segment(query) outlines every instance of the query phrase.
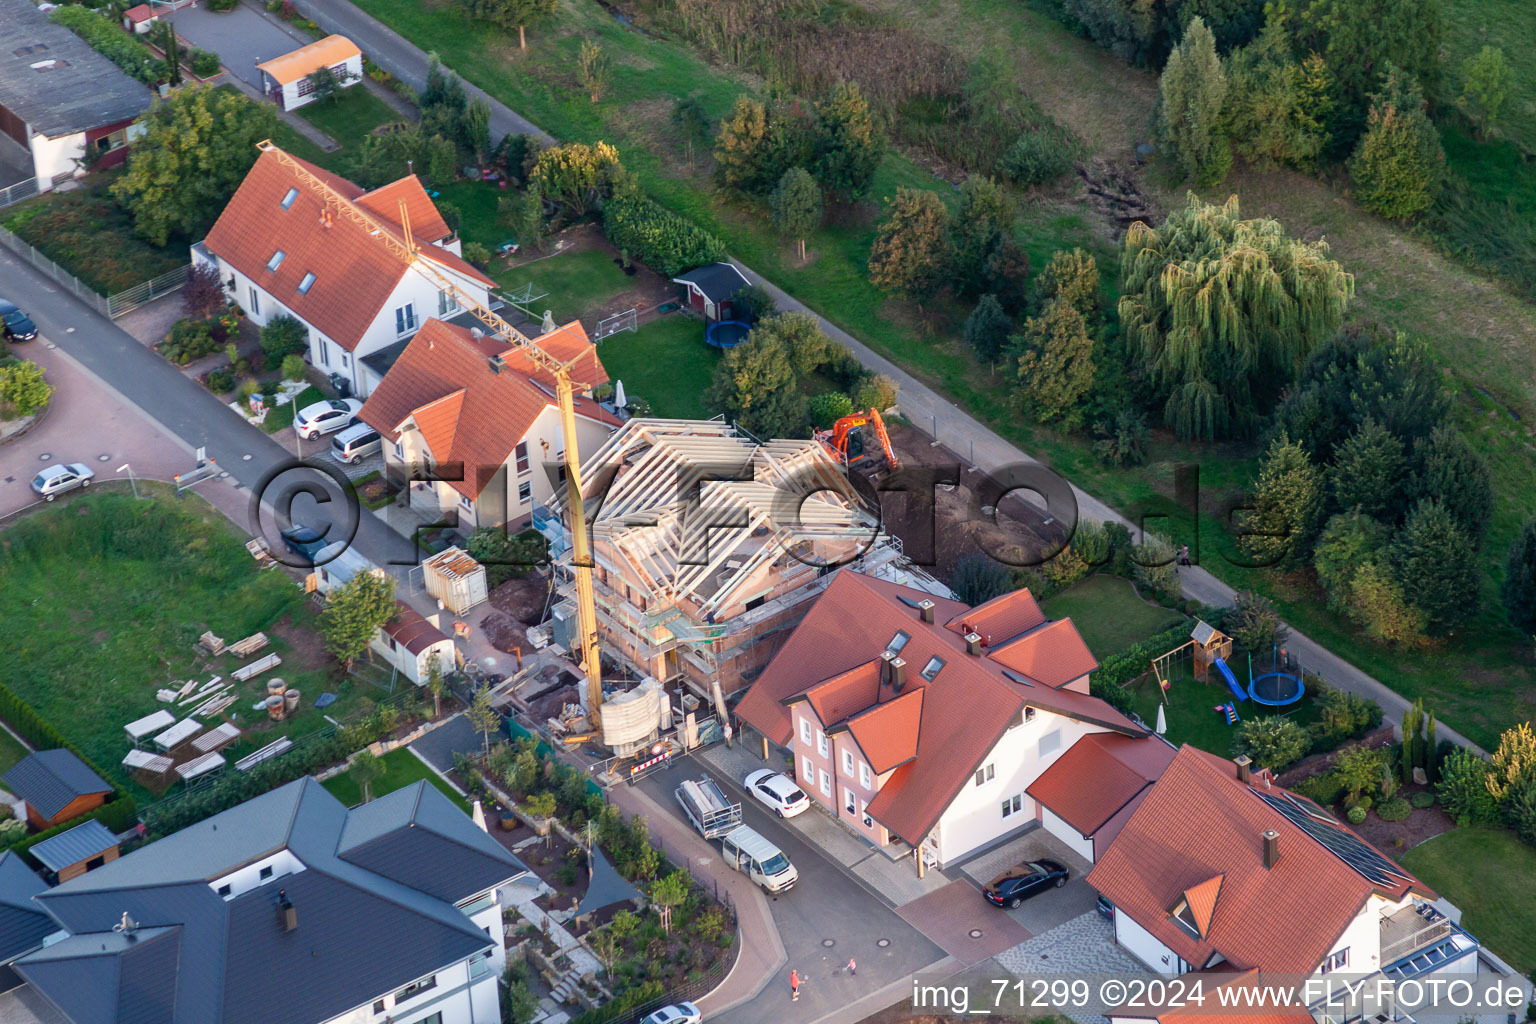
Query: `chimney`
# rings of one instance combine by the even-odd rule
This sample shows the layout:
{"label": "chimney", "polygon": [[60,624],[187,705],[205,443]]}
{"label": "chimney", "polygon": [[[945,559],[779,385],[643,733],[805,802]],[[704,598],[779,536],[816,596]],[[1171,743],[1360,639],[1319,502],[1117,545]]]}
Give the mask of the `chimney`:
{"label": "chimney", "polygon": [[286,896],[286,889],[280,889],[278,894],[279,898],[279,907],[285,932],[291,932],[297,929],[298,923],[297,911],[290,899]]}
{"label": "chimney", "polygon": [[899,693],[905,685],[904,672],[905,660],[899,657],[894,657],[890,662],[890,683],[893,691]]}
{"label": "chimney", "polygon": [[881,655],[881,663],[879,669],[879,680],[881,684],[888,683],[891,678],[890,663],[896,658],[896,654],[889,650],[884,650]]}
{"label": "chimney", "polygon": [[921,621],[927,624],[933,624],[935,620],[934,603],[932,600],[924,599],[918,605]]}
{"label": "chimney", "polygon": [[493,374],[499,374],[505,365],[505,361],[502,355],[491,356],[489,361],[490,369]]}
{"label": "chimney", "polygon": [[1279,833],[1273,829],[1268,829],[1262,835],[1264,846],[1264,866],[1266,870],[1272,869],[1280,858],[1279,841]]}
{"label": "chimney", "polygon": [[967,653],[974,656],[979,656],[981,652],[981,636],[973,631],[965,635],[965,640]]}
{"label": "chimney", "polygon": [[1236,776],[1239,781],[1245,784],[1250,783],[1252,759],[1246,755],[1239,755],[1234,761],[1236,768]]}

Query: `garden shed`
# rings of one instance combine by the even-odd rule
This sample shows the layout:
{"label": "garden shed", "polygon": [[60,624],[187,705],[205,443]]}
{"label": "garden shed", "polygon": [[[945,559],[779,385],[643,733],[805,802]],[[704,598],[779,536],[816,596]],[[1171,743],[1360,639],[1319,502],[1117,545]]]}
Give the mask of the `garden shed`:
{"label": "garden shed", "polygon": [[60,748],[34,752],[23,758],[4,775],[5,787],[26,802],[28,821],[37,829],[47,829],[87,813],[101,806],[113,788],[71,750]]}
{"label": "garden shed", "polygon": [[286,111],[311,103],[315,97],[310,75],[324,68],[329,68],[343,87],[354,85],[361,80],[363,74],[361,50],[349,38],[333,34],[286,54],[258,64],[270,97]]}
{"label": "garden shed", "polygon": [[453,641],[413,608],[401,601],[397,601],[397,614],[379,629],[372,644],[372,649],[382,655],[386,661],[414,684],[423,685],[428,677],[432,657],[436,655],[440,670],[445,677],[456,669],[456,656]]}
{"label": "garden shed", "polygon": [[683,286],[685,305],[700,312],[711,322],[733,319],[731,297],[751,284],[734,265],[727,262],[717,262],[690,271],[671,280]]}
{"label": "garden shed", "polygon": [[117,859],[119,855],[118,840],[111,831],[99,821],[93,819],[32,846],[30,852],[37,861],[57,876],[58,881],[62,883]]}

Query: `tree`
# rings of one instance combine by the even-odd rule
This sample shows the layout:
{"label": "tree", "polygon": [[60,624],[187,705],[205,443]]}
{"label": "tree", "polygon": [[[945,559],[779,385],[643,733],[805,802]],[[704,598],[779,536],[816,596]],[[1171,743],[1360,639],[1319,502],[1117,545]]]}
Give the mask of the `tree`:
{"label": "tree", "polygon": [[419,95],[419,106],[425,112],[441,109],[455,115],[466,108],[468,100],[462,83],[456,75],[444,68],[437,54],[429,53],[428,69],[423,89]]}
{"label": "tree", "polygon": [[1437,501],[1428,499],[1416,503],[1390,546],[1389,552],[1394,576],[1403,593],[1410,596],[1411,603],[1425,613],[1427,630],[1435,634],[1447,633],[1468,621],[1476,612],[1479,604],[1480,576],[1474,549],[1465,533],[1446,508]]}
{"label": "tree", "polygon": [[159,23],[154,35],[156,43],[165,53],[165,70],[167,83],[174,88],[182,85],[183,77],[180,65],[180,43],[173,22],[168,21]]}
{"label": "tree", "polygon": [[753,330],[753,338],[763,340],[766,344],[782,346],[784,358],[797,379],[804,380],[815,373],[834,355],[834,343],[821,328],[818,318],[812,313],[793,311],[773,314],[760,319]]}
{"label": "tree", "polygon": [[1406,496],[1409,501],[1435,499],[1447,509],[1460,525],[1475,548],[1480,548],[1492,520],[1494,501],[1491,472],[1485,459],[1472,448],[1460,431],[1447,421],[1435,427],[1427,438],[1420,438],[1414,445],[1413,456],[1414,469],[1407,482]]}
{"label": "tree", "polygon": [[1237,154],[1264,169],[1280,163],[1306,170],[1314,169],[1328,141],[1327,119],[1332,105],[1328,94],[1333,82],[1323,59],[1313,52],[1299,63],[1293,59],[1283,20],[1271,18],[1259,40],[1233,55],[1227,65],[1228,78],[1226,131]]}
{"label": "tree", "polygon": [[363,803],[371,802],[372,796],[371,788],[373,783],[383,776],[385,772],[384,766],[378,757],[365,749],[354,757],[348,773],[359,788]]}
{"label": "tree", "polygon": [[1348,164],[1356,199],[1365,207],[1391,220],[1408,220],[1427,209],[1439,195],[1444,174],[1445,158],[1438,133],[1425,112],[1423,97],[1415,86],[1395,70],[1389,72],[1383,90],[1372,98],[1365,130]]}
{"label": "tree", "polygon": [[589,95],[591,102],[595,104],[599,101],[606,86],[610,71],[609,61],[599,44],[592,40],[582,40],[578,56],[578,72],[581,80]]}
{"label": "tree", "polygon": [[1073,306],[1058,298],[1050,301],[1040,315],[1027,320],[1021,333],[1010,338],[1018,353],[1018,400],[1042,422],[1061,419],[1068,430],[1081,425],[1082,413],[1081,402],[1092,386],[1095,372],[1094,345],[1082,316]]}
{"label": "tree", "polygon": [[434,720],[442,716],[442,696],[446,689],[446,683],[442,669],[439,651],[433,651],[428,657],[427,674],[425,685],[433,700],[434,711],[433,716]]}
{"label": "tree", "polygon": [[992,275],[989,264],[998,247],[1011,239],[1017,223],[1017,212],[1012,201],[999,185],[988,177],[973,175],[961,185],[959,208],[952,219],[953,283],[956,294],[967,297],[978,295],[990,290]]}
{"label": "tree", "polygon": [[819,428],[830,429],[840,418],[850,415],[853,411],[853,404],[850,397],[840,392],[826,392],[812,396],[807,402],[811,425]]}
{"label": "tree", "polygon": [[526,27],[537,25],[553,16],[557,10],[558,0],[465,0],[466,8],[472,16],[490,22],[507,31],[514,29],[518,32],[520,50],[526,50]]}
{"label": "tree", "polygon": [[1275,566],[1288,569],[1303,563],[1310,554],[1322,509],[1322,476],[1301,446],[1282,433],[1269,447],[1260,465],[1259,475],[1253,486],[1252,505],[1242,518],[1243,531],[1238,538],[1239,548],[1253,558],[1256,566]]}
{"label": "tree", "polygon": [[863,196],[884,155],[885,140],[865,98],[856,83],[845,82],[838,85],[830,97],[816,105],[814,137],[814,170],[816,178],[835,196],[858,198]]}
{"label": "tree", "polygon": [[576,217],[583,215],[613,190],[615,180],[623,172],[617,151],[612,145],[601,141],[593,144],[566,143],[541,152],[529,177],[529,187],[548,201],[566,205]]}
{"label": "tree", "polygon": [[766,171],[772,159],[773,143],[769,135],[767,109],[762,103],[746,96],[738,98],[730,114],[722,123],[715,139],[716,178],[722,186],[749,194],[757,194],[771,188],[777,179],[765,181]]}
{"label": "tree", "polygon": [[1314,569],[1328,597],[1329,606],[1336,611],[1344,611],[1350,603],[1355,572],[1362,566],[1382,561],[1388,537],[1386,526],[1357,510],[1330,517],[1314,546]]}
{"label": "tree", "polygon": [[760,337],[756,329],[748,340],[726,351],[715,369],[710,387],[705,396],[706,404],[713,410],[724,412],[729,419],[740,423],[759,436],[788,436],[804,423],[804,408],[794,381],[794,375],[785,346],[777,337]]}
{"label": "tree", "polygon": [[1510,793],[1536,781],[1536,734],[1529,722],[1520,724],[1501,733],[1498,745],[1490,756],[1491,771],[1487,780],[1488,790],[1496,800],[1503,801]]}
{"label": "tree", "polygon": [[1212,439],[1251,430],[1264,408],[1259,396],[1277,393],[1291,380],[1309,354],[1337,329],[1354,288],[1354,278],[1329,257],[1326,242],[1305,243],[1288,237],[1274,219],[1242,221],[1236,196],[1220,207],[1203,203],[1192,193],[1185,207],[1171,214],[1158,229],[1137,221],[1125,234],[1120,318],[1129,349],[1164,406],[1164,421],[1182,438]]}
{"label": "tree", "polygon": [[188,318],[205,319],[225,310],[229,302],[217,266],[205,263],[193,263],[189,270],[186,283],[181,290],[183,312]]}
{"label": "tree", "polygon": [[1038,282],[1042,305],[1053,299],[1061,299],[1078,311],[1091,328],[1097,326],[1100,320],[1102,297],[1100,277],[1094,257],[1080,248],[1069,250],[1057,250],[1041,273]]}
{"label": "tree", "polygon": [[1175,547],[1167,536],[1149,531],[1144,533],[1143,541],[1133,547],[1131,556],[1133,576],[1136,582],[1158,593],[1177,599],[1182,593],[1182,586],[1177,572]]}
{"label": "tree", "polygon": [[380,628],[397,613],[393,579],[380,572],[362,572],[341,586],[332,588],[320,617],[320,629],[327,650],[347,667],[366,650]]}
{"label": "tree", "polygon": [[1283,642],[1288,634],[1288,630],[1270,600],[1252,590],[1243,590],[1235,595],[1234,610],[1228,615],[1225,625],[1227,631],[1245,651],[1262,653]]}
{"label": "tree", "polygon": [[137,233],[156,245],[167,246],[172,236],[199,238],[212,224],[257,158],[256,143],[276,134],[276,115],[272,106],[256,103],[235,91],[191,86],[156,101],[138,122],[143,132],[130,152],[126,170],[112,186],[112,193],[133,216]]}
{"label": "tree", "polygon": [[1426,626],[1425,613],[1408,603],[1389,569],[1379,563],[1371,562],[1357,568],[1349,583],[1349,612],[1369,636],[1385,643],[1406,647],[1417,645],[1422,641]]}
{"label": "tree", "polygon": [[303,357],[297,354],[291,354],[284,357],[281,362],[281,371],[283,379],[292,382],[297,382],[303,380],[307,369],[307,365]]}
{"label": "tree", "polygon": [[1493,770],[1488,762],[1470,750],[1458,746],[1449,753],[1439,767],[1439,780],[1436,789],[1442,808],[1457,821],[1458,826],[1485,825],[1496,823],[1498,816],[1497,802],[1488,785]]}
{"label": "tree", "polygon": [[1510,549],[1506,560],[1505,577],[1501,585],[1501,597],[1511,623],[1526,636],[1536,635],[1536,518],[1526,522]]}
{"label": "tree", "polygon": [[1305,755],[1310,746],[1310,738],[1301,726],[1288,717],[1268,716],[1248,719],[1239,725],[1232,745],[1233,755],[1246,754],[1257,765],[1275,771],[1279,771]]}
{"label": "tree", "polygon": [[525,974],[528,969],[526,964],[519,962],[508,967],[504,973],[504,983],[501,988],[501,1024],[530,1024],[539,1009],[539,1000],[529,989],[526,978],[517,974],[520,967]]}
{"label": "tree", "polygon": [[690,879],[687,869],[680,868],[674,870],[656,881],[650,886],[649,896],[651,903],[663,909],[662,918],[670,932],[670,911],[683,903],[687,897]]}
{"label": "tree", "polygon": [[1356,745],[1341,751],[1336,758],[1332,770],[1333,777],[1346,796],[1346,803],[1353,804],[1358,802],[1361,798],[1374,792],[1381,784],[1387,765],[1386,753],[1382,750]]}
{"label": "tree", "polygon": [[461,132],[464,144],[477,166],[483,164],[490,152],[490,127],[491,111],[488,101],[481,97],[475,97],[466,107],[461,118]]}
{"label": "tree", "polygon": [[289,315],[282,314],[273,317],[261,327],[259,334],[260,344],[269,366],[279,366],[287,356],[301,354],[309,347],[308,330],[304,323]]}
{"label": "tree", "polygon": [[1367,417],[1356,431],[1337,450],[1328,476],[1335,507],[1344,510],[1357,510],[1378,519],[1394,515],[1399,507],[1404,479],[1405,460],[1402,442],[1383,427],[1373,418]]}
{"label": "tree", "polygon": [[483,736],[483,753],[489,753],[489,738],[491,734],[498,731],[501,725],[501,716],[492,705],[490,687],[483,687],[474,696],[466,714],[474,729]]}
{"label": "tree", "polygon": [[871,282],[881,289],[917,302],[920,309],[924,298],[939,287],[950,268],[949,214],[941,199],[931,191],[911,189],[902,185],[891,203],[887,219],[882,223],[872,246],[869,264]]}
{"label": "tree", "polygon": [[1486,139],[1490,127],[1496,119],[1507,97],[1510,80],[1510,72],[1501,48],[1484,45],[1478,53],[1467,61],[1465,68],[1465,81],[1461,95],[1457,98],[1457,105],[1472,121],[1479,136]]}
{"label": "tree", "polygon": [[772,196],[770,206],[774,226],[781,236],[795,240],[799,259],[805,260],[805,238],[820,226],[822,215],[821,189],[809,172],[799,167],[793,167],[784,172]]}
{"label": "tree", "polygon": [[980,553],[972,553],[964,556],[958,560],[951,571],[949,585],[958,600],[974,607],[1013,589],[1007,568],[1000,563]]}
{"label": "tree", "polygon": [[1159,109],[1160,127],[1165,144],[1185,176],[1201,187],[1214,186],[1224,178],[1231,164],[1231,151],[1223,130],[1222,113],[1227,91],[1227,80],[1213,35],[1201,17],[1196,16],[1186,28],[1182,42],[1171,53],[1159,81],[1160,99]]}
{"label": "tree", "polygon": [[964,328],[964,341],[981,360],[994,361],[1003,351],[1012,329],[1012,323],[994,294],[983,295],[967,319]]}
{"label": "tree", "polygon": [[7,405],[19,416],[29,416],[48,405],[54,389],[46,380],[43,368],[38,364],[30,361],[18,360],[7,366],[0,366],[0,405]]}
{"label": "tree", "polygon": [[312,102],[319,103],[332,102],[340,97],[346,81],[346,73],[344,69],[341,73],[330,67],[321,67],[305,76],[311,88]]}
{"label": "tree", "polygon": [[695,146],[708,141],[710,133],[710,122],[703,104],[697,97],[689,96],[676,99],[671,115],[671,121],[682,137],[687,161],[693,163]]}

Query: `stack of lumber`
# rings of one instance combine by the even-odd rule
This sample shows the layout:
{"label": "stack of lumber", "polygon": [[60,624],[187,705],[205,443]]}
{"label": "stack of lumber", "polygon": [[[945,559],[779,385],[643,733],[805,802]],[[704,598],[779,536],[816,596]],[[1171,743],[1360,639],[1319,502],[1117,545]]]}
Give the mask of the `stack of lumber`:
{"label": "stack of lumber", "polygon": [[281,657],[276,654],[271,654],[235,670],[232,674],[237,681],[244,682],[281,664]]}
{"label": "stack of lumber", "polygon": [[201,635],[197,645],[213,657],[223,654],[227,648],[225,642],[210,631]]}
{"label": "stack of lumber", "polygon": [[141,750],[135,749],[128,752],[122,762],[123,766],[133,770],[141,770],[156,774],[162,774],[170,770],[173,766],[173,761],[170,757]]}
{"label": "stack of lumber", "polygon": [[264,648],[269,644],[269,640],[265,633],[259,632],[228,646],[229,651],[238,657],[245,658]]}
{"label": "stack of lumber", "polygon": [[236,763],[236,769],[244,773],[258,764],[284,753],[293,746],[292,741],[286,737],[282,737],[263,747],[242,759]]}

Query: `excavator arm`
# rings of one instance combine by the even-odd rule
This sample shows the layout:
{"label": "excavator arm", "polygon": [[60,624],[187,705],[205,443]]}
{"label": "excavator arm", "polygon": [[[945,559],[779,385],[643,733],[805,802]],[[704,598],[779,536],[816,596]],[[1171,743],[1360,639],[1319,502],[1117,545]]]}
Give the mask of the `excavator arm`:
{"label": "excavator arm", "polygon": [[872,408],[864,412],[858,412],[843,417],[836,421],[831,430],[818,432],[815,437],[833,454],[846,464],[848,460],[848,439],[853,431],[866,427],[872,427],[892,471],[899,469],[899,461],[895,453],[882,417],[877,409]]}

